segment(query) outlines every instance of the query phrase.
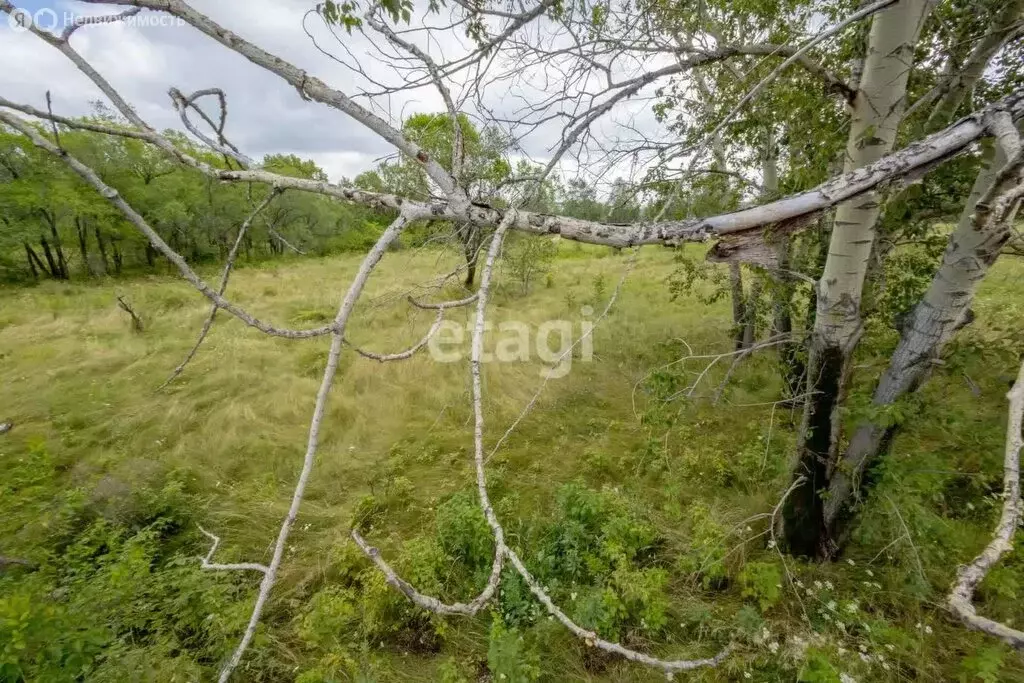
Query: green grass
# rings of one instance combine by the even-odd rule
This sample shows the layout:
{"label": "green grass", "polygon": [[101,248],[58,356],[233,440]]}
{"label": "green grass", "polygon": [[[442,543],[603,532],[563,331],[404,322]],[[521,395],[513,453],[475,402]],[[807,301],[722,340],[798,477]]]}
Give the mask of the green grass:
{"label": "green grass", "polygon": [[[767,547],[767,518],[786,484],[797,416],[772,405],[780,388],[771,351],[744,364],[718,406],[707,400],[661,400],[693,381],[698,362],[670,365],[688,344],[695,353],[728,350],[728,305],[669,299],[666,281],[676,265],[669,250],[644,250],[613,311],[594,336],[594,363],[575,361],[568,376],[549,382],[536,408],[488,465],[492,496],[513,542],[571,612],[640,648],[665,656],[706,656],[733,640],[737,651],[721,669],[693,674],[693,680],[836,680],[840,671],[864,681],[1024,680],[1022,661],[994,641],[962,629],[940,607],[957,565],[970,559],[986,541],[998,513],[1006,387],[1021,345],[1021,264],[1004,259],[984,285],[977,318],[916,400],[847,557],[832,566],[802,565]],[[219,561],[265,561],[295,484],[327,342],[270,339],[224,315],[182,377],[163,392],[156,389],[192,345],[208,307],[187,285],[170,276],[124,281],[57,283],[0,291],[0,417],[16,424],[0,441],[0,554],[37,560],[39,572],[8,571],[0,584],[0,680],[206,680],[240,635],[255,593],[256,577],[202,573],[195,558],[208,550],[197,523],[223,537]],[[445,530],[481,522],[457,494],[474,492],[468,365],[436,363],[426,355],[383,365],[346,352],[329,403],[315,470],[272,603],[238,680],[368,680],[391,681],[476,680],[490,668],[512,680],[656,681],[663,675],[589,650],[542,616],[536,619],[508,576],[496,611],[470,619],[424,617],[379,582],[347,538],[352,522],[360,519],[385,556],[448,599],[469,599],[482,583],[474,562],[489,553],[486,534],[477,548],[453,548]],[[241,268],[232,279],[231,296],[263,319],[301,328],[329,321],[359,259],[346,256]],[[578,322],[584,305],[602,309],[629,257],[563,244],[550,276],[525,296],[507,274],[500,276],[490,319],[538,323],[562,318]],[[434,316],[406,305],[403,295],[458,264],[451,256],[431,251],[396,251],[376,271],[349,330],[352,342],[377,351],[395,352],[418,340]],[[492,444],[532,396],[541,379],[541,362],[485,365],[487,441]],[[979,611],[1019,624],[1024,563],[1014,552],[981,588]],[[881,369],[891,336],[879,332],[866,343],[858,374],[865,385]],[[555,567],[573,542],[583,567],[573,580]],[[136,334],[114,298],[128,298],[146,323]],[[708,375],[700,394],[711,395],[728,365]],[[449,316],[463,324],[472,313],[467,308]],[[456,296],[454,287],[431,296]]]}

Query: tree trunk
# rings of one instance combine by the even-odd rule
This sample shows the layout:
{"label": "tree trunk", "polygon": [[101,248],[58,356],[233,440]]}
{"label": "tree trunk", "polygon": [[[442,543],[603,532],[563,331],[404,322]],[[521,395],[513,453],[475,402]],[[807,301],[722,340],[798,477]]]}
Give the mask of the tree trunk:
{"label": "tree trunk", "polygon": [[53,257],[49,244],[44,236],[40,236],[40,244],[43,250],[48,266],[48,273],[52,279],[61,279],[59,268]]}
{"label": "tree trunk", "polygon": [[[46,225],[49,229],[53,240],[52,253],[48,244],[43,249],[47,253],[47,257],[53,267],[51,268],[52,276],[56,279],[69,279],[69,271],[67,262],[63,250],[57,227],[57,221],[56,216],[44,209],[39,211]],[[56,259],[53,258],[53,253],[56,253]]]}
{"label": "tree trunk", "polygon": [[[827,533],[820,490],[828,487],[829,465],[836,459],[841,425],[838,411],[844,400],[850,372],[849,360],[861,334],[860,302],[881,201],[878,191],[872,191],[837,206],[825,269],[818,286],[816,313],[808,364],[808,398],[799,443],[797,467],[793,477],[804,477],[804,482],[788,495],[783,510],[783,535],[789,550],[797,555],[831,557],[835,548]],[[904,110],[907,80],[912,66],[914,47],[931,5],[930,0],[902,0],[873,17],[860,86],[855,100],[844,168],[849,173],[879,159],[893,150],[898,126]]]}
{"label": "tree trunk", "polygon": [[481,231],[478,227],[466,225],[460,233],[462,239],[464,252],[467,268],[467,275],[464,283],[465,287],[470,289],[473,287],[476,275],[477,261],[481,239]]}
{"label": "tree trunk", "polygon": [[87,240],[88,235],[87,224],[85,220],[79,216],[75,216],[75,221],[76,231],[82,260],[88,275],[92,277],[97,275],[90,261],[88,253]]}
{"label": "tree trunk", "polygon": [[156,251],[148,242],[145,246],[145,256],[147,264],[151,268],[155,266],[155,259]]}
{"label": "tree trunk", "polygon": [[[1022,159],[1009,160],[1004,148],[987,139],[982,166],[963,209],[956,229],[951,236],[941,265],[924,296],[904,323],[901,339],[873,395],[874,406],[881,408],[890,406],[906,394],[916,391],[927,378],[930,369],[956,331],[972,320],[970,306],[978,286],[1010,237],[1014,206],[999,206],[999,196],[1022,179]],[[831,536],[841,543],[847,537],[855,503],[871,484],[868,472],[890,440],[896,427],[864,422],[858,426],[830,481],[824,511],[825,521]],[[1008,124],[1010,134],[1017,132]]]}
{"label": "tree trunk", "polygon": [[95,236],[103,267],[103,275],[108,274],[110,270],[109,266],[108,257],[106,249],[99,226],[98,225],[94,227]]}
{"label": "tree trunk", "polygon": [[115,271],[115,275],[120,276],[122,272],[123,262],[123,255],[116,241],[111,243],[113,252],[113,256]]}
{"label": "tree trunk", "polygon": [[732,333],[736,350],[743,350],[744,346],[744,335],[747,319],[745,295],[740,264],[736,262],[729,262],[729,268],[730,288],[733,320]]}
{"label": "tree trunk", "polygon": [[763,289],[763,282],[759,279],[754,279],[751,285],[749,294],[744,303],[744,315],[742,335],[742,348],[749,348],[753,346],[757,337],[757,304]]}
{"label": "tree trunk", "polygon": [[44,216],[49,226],[51,234],[53,238],[53,247],[56,253],[56,260],[59,270],[59,279],[69,280],[70,276],[68,262],[64,253],[62,244],[58,230],[56,217],[48,212],[44,212]]}
{"label": "tree trunk", "polygon": [[24,246],[28,263],[33,280],[38,280],[39,275],[37,271],[42,270],[45,272],[45,268],[38,257],[32,249],[27,240],[24,244]]}

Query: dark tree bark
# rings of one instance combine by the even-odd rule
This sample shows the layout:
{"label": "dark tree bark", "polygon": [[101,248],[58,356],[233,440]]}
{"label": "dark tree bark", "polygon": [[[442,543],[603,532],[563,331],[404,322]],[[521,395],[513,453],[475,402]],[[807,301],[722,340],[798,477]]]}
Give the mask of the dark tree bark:
{"label": "dark tree bark", "polygon": [[745,348],[745,334],[747,318],[747,310],[741,269],[739,263],[729,263],[729,272],[733,322],[733,334],[735,350],[741,350]]}
{"label": "dark tree bark", "polygon": [[57,264],[54,259],[50,246],[45,237],[46,236],[40,236],[40,244],[43,250],[48,266],[48,273],[52,279],[62,279],[61,272]]}
{"label": "dark tree bark", "polygon": [[63,250],[57,226],[57,220],[55,215],[46,210],[41,210],[40,213],[49,229],[53,240],[53,251],[56,255],[54,272],[57,279],[62,279],[66,280],[70,279],[69,272],[68,263]]}
{"label": "dark tree bark", "polygon": [[753,346],[757,337],[757,303],[761,295],[763,284],[761,280],[756,279],[751,283],[750,293],[744,302],[742,338],[742,348],[746,349]]}
{"label": "dark tree bark", "polygon": [[119,276],[121,275],[123,266],[123,255],[116,241],[111,242],[115,270],[115,274]]}
{"label": "dark tree bark", "polygon": [[465,287],[472,289],[476,278],[477,258],[479,253],[483,235],[481,230],[478,226],[466,225],[457,233],[462,245],[467,268],[467,274],[464,283]]}
{"label": "dark tree bark", "polygon": [[106,274],[110,272],[108,257],[102,234],[98,225],[94,227],[95,236],[103,267],[103,273]]}
{"label": "dark tree bark", "polygon": [[24,242],[24,246],[29,267],[33,280],[38,280],[39,275],[38,270],[46,270],[39,258],[32,249],[28,242]]}
{"label": "dark tree bark", "polygon": [[75,220],[76,231],[80,253],[85,268],[88,275],[94,277],[97,275],[89,258],[87,242],[88,234],[88,225],[84,218],[76,215]]}

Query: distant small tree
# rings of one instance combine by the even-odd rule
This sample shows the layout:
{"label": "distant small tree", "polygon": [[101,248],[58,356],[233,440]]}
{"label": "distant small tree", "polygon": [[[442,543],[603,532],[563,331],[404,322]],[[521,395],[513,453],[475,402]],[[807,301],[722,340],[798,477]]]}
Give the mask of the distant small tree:
{"label": "distant small tree", "polygon": [[[498,194],[504,182],[511,177],[512,167],[505,157],[507,143],[495,128],[478,130],[465,114],[460,113],[457,117],[461,134],[461,153],[457,164],[461,170],[460,178],[470,199],[477,202],[500,202]],[[363,189],[378,192],[385,192],[426,200],[438,195],[437,188],[433,186],[422,164],[403,156],[397,161],[384,161],[374,170],[364,172],[355,178],[354,184]],[[407,118],[402,127],[403,134],[422,148],[426,156],[436,161],[447,171],[452,172],[455,149],[455,130],[450,115],[443,113],[417,113]],[[482,229],[471,223],[455,227],[455,234],[461,245],[466,263],[465,286],[472,287],[476,277],[478,253],[485,237]]]}

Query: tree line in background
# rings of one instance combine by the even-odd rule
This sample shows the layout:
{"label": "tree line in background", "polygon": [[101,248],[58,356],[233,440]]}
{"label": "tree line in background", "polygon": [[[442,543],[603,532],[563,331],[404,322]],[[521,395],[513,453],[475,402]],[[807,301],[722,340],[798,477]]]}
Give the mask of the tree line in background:
{"label": "tree line in background", "polygon": [[[1,129],[0,142],[0,280],[15,281],[113,275],[161,267],[162,256],[111,205],[57,159],[33,146],[24,136]],[[266,187],[222,184],[167,158],[165,154],[138,140],[65,129],[58,131],[65,150],[100,170],[179,253],[192,263],[224,260],[240,225],[269,191]],[[285,193],[266,209],[245,236],[241,252],[249,259],[275,257],[287,253],[317,254],[364,249],[376,240],[386,219],[369,209],[310,194]],[[312,161],[292,155],[268,155],[263,166],[283,175],[326,181],[326,174]],[[177,146],[219,168],[231,168],[233,162],[196,145],[181,134],[167,133]],[[117,125],[121,122],[99,104],[87,120]]]}
{"label": "tree line in background", "polygon": [[[105,200],[62,163],[7,126],[0,128],[0,281],[17,282],[108,276],[165,268],[164,258]],[[180,165],[142,141],[56,126],[66,151],[97,169],[145,216],[164,239],[190,263],[223,262],[240,225],[268,193],[266,186],[219,183],[193,169]],[[387,213],[311,193],[285,192],[261,213],[244,237],[241,254],[249,260],[273,258],[288,254],[315,255],[364,250],[373,244],[392,217]],[[514,174],[505,139],[492,127],[480,131],[463,115],[464,171],[474,200],[504,206],[517,199],[513,177],[535,174],[539,169],[520,159]],[[593,220],[632,221],[642,214],[638,197],[625,182],[617,179],[609,195],[577,177],[564,184],[555,176],[529,203],[533,209]],[[353,186],[375,192],[387,192],[427,201],[433,197],[425,174],[414,161],[386,160],[352,180]],[[479,227],[440,220],[406,233],[406,241],[414,245],[440,239],[460,247],[467,264],[466,286],[475,282],[476,258],[486,236]],[[439,159],[451,157],[451,121],[441,114],[413,114],[402,129]],[[264,158],[262,168],[283,175],[326,182],[327,174],[311,160],[277,153]],[[238,168],[234,161],[196,144],[180,133],[166,131],[165,135],[189,154],[217,168]],[[81,121],[120,125],[124,122],[98,102],[93,115]]]}

